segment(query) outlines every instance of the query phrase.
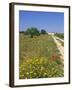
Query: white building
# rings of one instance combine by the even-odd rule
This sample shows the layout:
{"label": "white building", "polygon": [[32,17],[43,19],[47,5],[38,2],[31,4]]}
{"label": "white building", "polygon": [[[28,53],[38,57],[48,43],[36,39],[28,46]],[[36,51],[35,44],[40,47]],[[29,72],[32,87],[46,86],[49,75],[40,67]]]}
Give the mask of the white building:
{"label": "white building", "polygon": [[53,32],[51,33],[47,33],[50,35],[54,35],[56,33]]}

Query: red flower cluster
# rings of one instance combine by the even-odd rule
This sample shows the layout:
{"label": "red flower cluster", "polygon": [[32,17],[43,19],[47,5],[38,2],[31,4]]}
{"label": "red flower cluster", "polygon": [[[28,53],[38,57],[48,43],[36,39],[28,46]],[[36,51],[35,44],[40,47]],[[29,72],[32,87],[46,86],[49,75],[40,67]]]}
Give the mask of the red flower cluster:
{"label": "red flower cluster", "polygon": [[60,58],[59,57],[57,54],[53,54],[51,57],[51,60],[55,60],[54,61]]}

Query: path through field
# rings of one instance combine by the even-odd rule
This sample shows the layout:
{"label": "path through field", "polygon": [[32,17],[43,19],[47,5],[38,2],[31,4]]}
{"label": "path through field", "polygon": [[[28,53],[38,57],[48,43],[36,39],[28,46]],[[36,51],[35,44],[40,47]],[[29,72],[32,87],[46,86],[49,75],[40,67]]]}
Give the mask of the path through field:
{"label": "path through field", "polygon": [[[63,60],[64,60],[64,48],[58,40],[58,39],[63,42],[65,41],[53,35],[52,36],[53,38],[61,54],[61,57],[59,57]],[[62,62],[63,62],[64,61],[62,61]]]}

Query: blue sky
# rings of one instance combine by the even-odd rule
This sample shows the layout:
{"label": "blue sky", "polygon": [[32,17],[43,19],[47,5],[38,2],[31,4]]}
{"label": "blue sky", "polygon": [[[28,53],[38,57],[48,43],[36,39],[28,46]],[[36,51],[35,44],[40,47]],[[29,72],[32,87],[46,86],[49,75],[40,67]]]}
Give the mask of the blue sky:
{"label": "blue sky", "polygon": [[63,33],[64,31],[64,13],[61,13],[57,12],[59,13],[55,12],[45,12],[31,11],[26,11],[22,10],[24,11],[20,10],[19,13],[19,31],[24,31],[28,28],[35,27],[39,29],[39,30],[44,29],[48,32],[58,32]]}

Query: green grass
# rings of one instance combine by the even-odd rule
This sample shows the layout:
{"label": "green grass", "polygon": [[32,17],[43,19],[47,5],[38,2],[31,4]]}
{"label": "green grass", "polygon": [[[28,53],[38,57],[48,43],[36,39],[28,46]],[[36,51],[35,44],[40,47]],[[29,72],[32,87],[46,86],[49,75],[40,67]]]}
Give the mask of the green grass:
{"label": "green grass", "polygon": [[60,55],[60,54],[53,39],[50,35],[45,35],[35,36],[32,38],[29,37],[31,36],[25,35],[22,33],[20,33],[19,44],[20,42],[19,47],[19,59],[20,57],[19,64],[19,77],[20,79],[24,79],[29,78],[27,79],[35,78],[39,78],[54,77],[62,77],[64,76],[63,65],[61,62]]}
{"label": "green grass", "polygon": [[58,37],[60,37],[58,38],[64,39],[64,33],[58,33],[54,35]]}

